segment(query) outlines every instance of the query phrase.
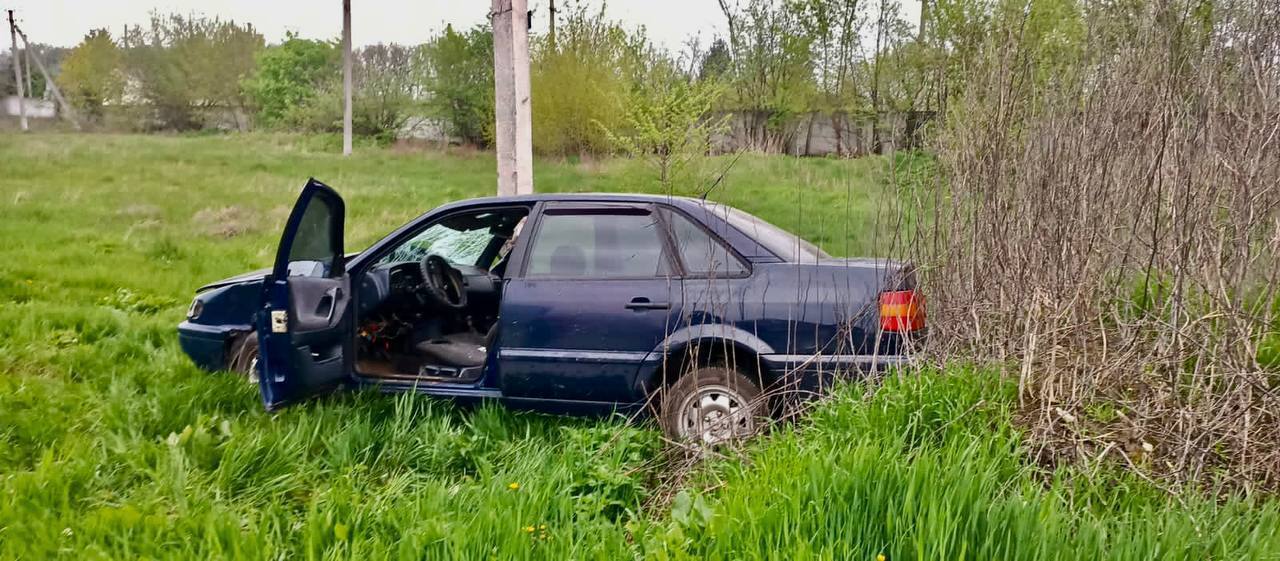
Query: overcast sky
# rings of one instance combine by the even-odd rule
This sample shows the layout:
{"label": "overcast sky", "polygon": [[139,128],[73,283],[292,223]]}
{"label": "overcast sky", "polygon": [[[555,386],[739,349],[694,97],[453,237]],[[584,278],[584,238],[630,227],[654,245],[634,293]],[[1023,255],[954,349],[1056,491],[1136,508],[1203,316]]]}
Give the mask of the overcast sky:
{"label": "overcast sky", "polygon": [[[0,0],[0,9],[14,9],[20,25],[33,41],[60,46],[74,46],[89,29],[105,27],[117,36],[125,25],[145,23],[151,11],[199,14],[252,23],[271,42],[280,41],[289,30],[308,38],[337,38],[341,31],[341,1],[262,0]],[[352,0],[354,45],[394,42],[406,44],[422,43],[449,23],[458,28],[466,28],[485,21],[491,0]],[[609,0],[606,14],[631,27],[644,26],[652,40],[668,49],[679,50],[686,38],[700,34],[704,46],[715,36],[725,34],[725,24],[717,0]],[[535,11],[533,32],[546,30],[548,0],[529,0],[530,8]],[[918,16],[918,0],[903,0],[905,18],[913,23]],[[599,5],[602,0],[588,1],[587,5]]]}

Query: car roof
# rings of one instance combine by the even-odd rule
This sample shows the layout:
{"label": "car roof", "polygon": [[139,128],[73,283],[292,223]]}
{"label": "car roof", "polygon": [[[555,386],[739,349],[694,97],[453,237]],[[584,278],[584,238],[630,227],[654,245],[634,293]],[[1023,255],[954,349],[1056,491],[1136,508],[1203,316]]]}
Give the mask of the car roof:
{"label": "car roof", "polygon": [[700,199],[681,196],[669,195],[634,193],[539,193],[535,194],[506,196],[496,196],[473,198],[457,202],[480,203],[526,202],[551,201],[604,202],[675,202],[699,204],[705,203]]}

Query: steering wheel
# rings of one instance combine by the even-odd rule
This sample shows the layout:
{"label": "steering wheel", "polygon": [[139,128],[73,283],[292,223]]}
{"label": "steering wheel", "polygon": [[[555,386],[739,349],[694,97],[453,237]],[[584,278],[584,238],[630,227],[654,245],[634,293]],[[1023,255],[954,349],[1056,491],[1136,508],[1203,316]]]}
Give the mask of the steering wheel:
{"label": "steering wheel", "polygon": [[462,274],[454,268],[441,256],[434,254],[429,254],[419,263],[421,274],[423,278],[422,292],[427,296],[429,300],[441,306],[452,309],[461,309],[466,307],[467,297]]}

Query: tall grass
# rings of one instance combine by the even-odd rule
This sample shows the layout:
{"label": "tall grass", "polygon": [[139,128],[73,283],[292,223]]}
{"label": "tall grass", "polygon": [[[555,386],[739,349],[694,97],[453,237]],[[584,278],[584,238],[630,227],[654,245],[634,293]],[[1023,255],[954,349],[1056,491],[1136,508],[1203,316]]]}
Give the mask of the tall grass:
{"label": "tall grass", "polygon": [[[1068,468],[1046,475],[1029,464],[1011,420],[1013,391],[981,373],[962,370],[891,379],[868,401],[865,386],[847,385],[809,420],[751,444],[742,455],[706,461],[682,489],[666,489],[664,452],[655,429],[614,419],[559,418],[410,396],[346,393],[267,415],[253,388],[231,375],[198,372],[177,349],[173,331],[196,284],[268,263],[284,216],[302,179],[311,174],[342,189],[351,213],[349,245],[356,250],[418,213],[444,201],[492,192],[492,161],[488,156],[428,154],[369,148],[346,161],[316,139],[271,136],[185,137],[17,135],[0,139],[0,331],[0,559],[363,559],[874,558],[1066,558],[1075,553],[1121,558],[1261,558],[1280,550],[1278,503],[1259,498],[1209,502],[1191,493],[1176,499],[1133,477],[1115,474],[1083,480]],[[833,161],[744,156],[714,195],[823,242],[834,253],[869,253],[873,242],[874,195],[883,179],[886,160]],[[654,190],[631,163],[538,163],[539,190]]]}

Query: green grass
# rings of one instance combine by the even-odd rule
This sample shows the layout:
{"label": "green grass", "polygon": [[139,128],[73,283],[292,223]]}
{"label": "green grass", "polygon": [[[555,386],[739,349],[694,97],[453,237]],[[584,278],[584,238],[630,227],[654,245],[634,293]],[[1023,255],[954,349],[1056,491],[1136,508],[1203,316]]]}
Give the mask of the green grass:
{"label": "green grass", "polygon": [[[174,331],[195,285],[268,263],[283,219],[300,185],[311,174],[337,187],[348,200],[349,247],[357,250],[420,212],[449,200],[486,194],[493,190],[493,159],[486,155],[439,155],[367,147],[348,160],[334,155],[331,139],[272,136],[162,137],[41,135],[0,135],[0,440],[0,559],[618,559],[873,559],[882,552],[892,559],[1274,559],[1280,551],[1280,503],[1260,496],[1211,501],[1192,491],[1174,499],[1137,478],[1119,473],[1044,472],[1029,465],[1014,423],[1011,387],[964,368],[890,379],[868,400],[861,385],[844,386],[807,421],[753,442],[742,457],[708,460],[669,506],[644,510],[664,479],[664,452],[655,430],[616,419],[574,419],[513,412],[490,406],[467,409],[424,397],[351,394],[310,402],[273,415],[262,412],[255,390],[230,375],[198,372],[177,349]],[[714,196],[799,232],[837,254],[875,253],[875,207],[887,162],[743,157]],[[634,162],[538,163],[537,186],[542,191],[654,191],[651,175]]]}

